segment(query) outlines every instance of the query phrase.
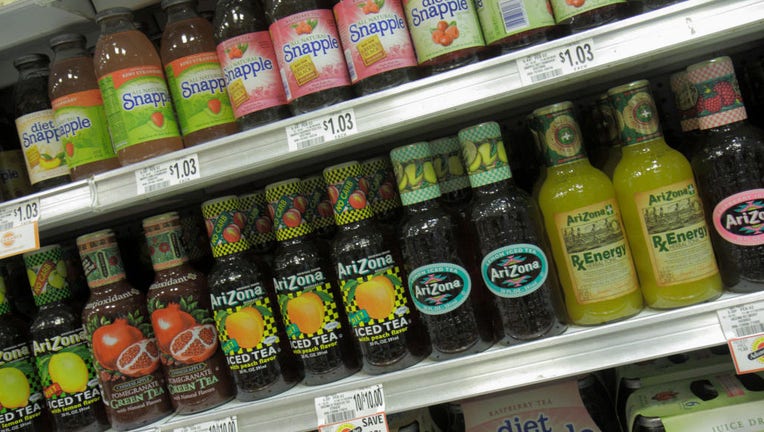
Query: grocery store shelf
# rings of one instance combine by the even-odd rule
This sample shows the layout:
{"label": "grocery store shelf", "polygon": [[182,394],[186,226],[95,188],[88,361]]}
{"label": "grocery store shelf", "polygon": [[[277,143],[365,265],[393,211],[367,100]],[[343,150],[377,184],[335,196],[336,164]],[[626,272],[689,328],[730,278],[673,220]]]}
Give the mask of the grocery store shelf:
{"label": "grocery store shelf", "polygon": [[284,394],[262,401],[249,403],[233,402],[212,411],[191,416],[174,416],[143,429],[169,431],[175,428],[236,415],[241,430],[296,431],[316,429],[314,398],[360,388],[379,383],[383,384],[387,412],[392,413],[485,394],[576,375],[601,369],[721,344],[725,341],[717,315],[718,310],[764,300],[763,292],[745,295],[726,294],[717,301],[672,311],[645,311],[636,317],[622,322],[591,328],[573,327],[563,335],[512,347],[495,347],[481,354],[439,363],[428,360],[405,370],[381,376],[371,376],[360,373],[338,382],[317,387],[299,386]]}

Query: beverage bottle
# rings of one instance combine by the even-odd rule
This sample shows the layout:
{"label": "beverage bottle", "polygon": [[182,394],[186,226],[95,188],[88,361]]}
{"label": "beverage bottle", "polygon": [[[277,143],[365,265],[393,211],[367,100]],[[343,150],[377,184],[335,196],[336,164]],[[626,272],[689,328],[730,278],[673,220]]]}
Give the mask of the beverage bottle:
{"label": "beverage bottle", "polygon": [[181,238],[182,231],[178,214],[171,212],[143,219],[143,226],[155,274],[155,278],[147,295],[148,307],[171,397],[178,414],[190,414],[220,405],[233,398],[236,392],[223,353],[219,348],[217,331],[213,317],[206,277],[191,267]]}
{"label": "beverage bottle", "polygon": [[58,35],[49,41],[54,54],[48,88],[59,138],[62,142],[72,180],[80,180],[92,175],[121,167],[111,144],[102,97],[95,74],[92,60],[85,47],[86,40],[84,36],[74,33]]}
{"label": "beverage bottle", "polygon": [[535,44],[554,39],[560,31],[555,26],[555,20],[548,0],[523,0],[508,2],[501,0],[484,0],[476,2],[477,13],[480,21],[483,35],[488,46],[495,49],[498,53],[503,54]]}
{"label": "beverage bottle", "polygon": [[270,23],[269,29],[278,61],[282,81],[291,112],[296,115],[339,103],[353,97],[350,79],[329,0],[265,0],[266,16]]}
{"label": "beverage bottle", "polygon": [[583,325],[596,325],[633,316],[641,310],[643,303],[629,245],[624,233],[620,213],[613,186],[605,174],[591,166],[584,153],[581,132],[574,117],[572,102],[562,102],[537,109],[533,112],[535,125],[544,149],[547,166],[547,176],[539,192],[539,202],[561,284],[569,317],[572,323]]}
{"label": "beverage bottle", "polygon": [[457,237],[459,226],[455,216],[441,207],[438,201],[440,191],[432,162],[429,142],[420,142],[393,149],[390,154],[405,211],[404,219],[398,232],[407,278],[405,282],[411,295],[412,302],[421,314],[429,332],[432,348],[431,359],[444,360],[483,351],[493,344],[493,333],[491,315],[485,305],[485,286],[480,278],[475,260],[467,256],[474,250],[461,248],[462,244]]}
{"label": "beverage bottle", "polygon": [[556,23],[568,27],[573,33],[578,32],[602,25],[617,21],[626,17],[630,11],[629,2],[624,0],[550,0]]}
{"label": "beverage bottle", "polygon": [[458,67],[477,62],[479,53],[485,48],[485,42],[475,6],[474,1],[440,0],[408,0],[403,2],[409,29],[416,53],[418,64],[432,73],[438,73]]}
{"label": "beverage bottle", "polygon": [[[430,150],[432,155],[432,162],[436,175],[441,194],[440,200],[444,207],[457,213],[460,218],[460,223],[470,220],[469,211],[469,203],[473,196],[468,177],[461,156],[462,150],[457,136],[450,136],[429,141]],[[473,224],[468,221],[469,226]]]}
{"label": "beverage bottle", "polygon": [[30,327],[37,369],[42,389],[57,430],[62,431],[101,431],[109,428],[92,356],[87,344],[87,336],[80,317],[72,311],[69,305],[70,293],[66,278],[66,267],[63,261],[63,252],[60,246],[53,244],[23,255],[34,300],[39,309]]}
{"label": "beverage bottle", "polygon": [[0,429],[24,432],[43,432],[51,429],[47,410],[43,409],[45,404],[28,331],[23,320],[13,314],[10,302],[6,294],[6,287],[4,278],[0,276],[0,351],[4,354],[0,359],[0,404],[4,413],[0,419]]}
{"label": "beverage bottle", "polygon": [[730,290],[736,292],[750,292],[764,289],[764,235],[761,220],[764,197],[764,131],[749,124],[731,60],[727,56],[714,59],[694,64],[687,68],[688,76],[698,94],[697,112],[699,128],[706,135],[694,152],[692,163],[708,220],[719,266],[724,285]]}
{"label": "beverage bottle", "polygon": [[619,126],[616,113],[609,102],[607,93],[599,96],[596,102],[596,112],[599,118],[598,126],[600,135],[602,136],[602,143],[605,153],[601,170],[612,180],[615,169],[622,157],[622,152]]}
{"label": "beverage bottle", "polygon": [[262,4],[258,1],[240,0],[222,0],[217,2],[213,25],[218,58],[222,67],[233,112],[241,129],[244,130],[289,117],[290,114],[276,56]]}
{"label": "beverage bottle", "polygon": [[508,345],[560,334],[566,329],[566,318],[558,280],[543,230],[538,208],[528,195],[513,183],[499,125],[493,121],[460,130],[458,135],[474,196],[470,206],[470,218],[475,227],[480,260],[480,275],[491,294],[491,300],[499,316],[497,330],[500,342]]}
{"label": "beverage bottle", "polygon": [[302,375],[289,349],[277,304],[271,287],[263,273],[244,257],[250,246],[241,230],[246,226],[244,213],[240,212],[240,204],[237,196],[226,196],[202,203],[202,210],[207,226],[212,228],[208,232],[215,263],[208,276],[211,300],[221,346],[237,386],[237,399],[243,401],[257,400],[283,392],[294,386],[302,379]]}
{"label": "beverage bottle", "polygon": [[400,0],[338,0],[333,8],[341,41],[354,90],[359,95],[365,95],[399,85],[416,79],[416,71],[417,61],[409,34]]}
{"label": "beverage bottle", "polygon": [[680,126],[682,131],[681,140],[676,147],[691,161],[695,150],[699,147],[700,141],[705,137],[704,133],[700,130],[697,116],[698,96],[694,86],[689,80],[686,71],[681,71],[670,75],[670,86],[674,97],[675,107],[678,112],[680,120]]}
{"label": "beverage bottle", "polygon": [[0,114],[0,135],[2,142],[0,142],[0,195],[6,200],[10,200],[24,196],[32,193],[32,188],[26,170],[24,157],[18,137],[7,118],[4,114]]}
{"label": "beverage bottle", "polygon": [[298,200],[298,207],[305,203],[304,199],[308,201],[303,212],[306,221],[310,224],[312,233],[321,239],[325,240],[329,240],[335,235],[337,228],[335,223],[333,210],[327,192],[327,186],[324,178],[320,175],[315,175],[302,180],[300,188],[303,193]]}
{"label": "beverage bottle", "polygon": [[395,175],[392,166],[388,157],[384,156],[365,160],[361,162],[363,177],[360,184],[362,189],[367,188],[364,192],[367,196],[367,200],[372,210],[375,220],[381,225],[385,225],[396,229],[403,213],[400,197],[397,189]]}
{"label": "beverage bottle", "polygon": [[[115,235],[112,231],[107,229],[77,237],[77,244],[91,293],[82,315],[82,320],[94,359],[93,365],[96,372],[105,403],[106,412],[112,427],[117,430],[130,430],[156,421],[174,412],[166,387],[166,379],[160,367],[159,353],[145,302],[145,296],[127,282],[121,256]],[[124,391],[136,388],[140,390]]]}
{"label": "beverage bottle", "polygon": [[212,25],[195,11],[196,0],[162,0],[161,7],[169,17],[162,36],[160,53],[172,99],[176,110],[185,146],[188,147],[236,133],[240,130],[236,123],[216,49]]}
{"label": "beverage bottle", "polygon": [[305,371],[305,385],[316,385],[335,381],[351,375],[360,369],[360,360],[356,345],[350,333],[350,326],[342,306],[341,297],[326,254],[322,253],[319,243],[310,234],[312,229],[308,220],[304,217],[307,204],[299,179],[290,179],[266,186],[266,197],[274,212],[275,231],[278,245],[274,253],[272,272],[278,303],[292,351],[299,359]]}
{"label": "beverage bottle", "polygon": [[332,243],[332,259],[336,270],[343,302],[356,340],[360,344],[363,360],[363,371],[372,374],[384,373],[402,369],[417,363],[430,353],[430,347],[425,328],[406,288],[400,252],[373,220],[373,213],[367,204],[367,200],[359,185],[362,175],[360,166],[356,161],[325,168],[324,174],[338,227],[338,231]]}
{"label": "beverage bottle", "polygon": [[535,160],[539,162],[538,173],[536,180],[535,180],[531,189],[531,195],[534,201],[538,202],[539,193],[542,185],[546,179],[547,173],[547,169],[545,159],[545,152],[538,130],[538,125],[533,114],[528,114],[525,119],[525,124],[529,131],[534,145]]}
{"label": "beverage bottle", "polygon": [[239,198],[245,218],[245,226],[243,233],[247,240],[250,246],[250,250],[257,255],[267,254],[273,251],[276,245],[276,239],[273,227],[273,221],[268,209],[268,204],[266,199],[264,190],[258,190],[258,191],[240,196]]}
{"label": "beverage bottle", "polygon": [[642,292],[647,306],[658,309],[675,308],[713,299],[721,295],[722,283],[710,239],[701,201],[690,164],[682,154],[668,146],[661,131],[655,104],[646,79],[608,89],[608,97],[618,119],[624,155],[614,171],[613,182],[630,246],[633,254]]}
{"label": "beverage bottle", "polygon": [[45,54],[28,54],[14,60],[13,65],[19,72],[19,78],[14,88],[15,122],[18,136],[23,148],[27,171],[33,190],[37,192],[70,182],[69,168],[66,164],[63,146],[58,137],[53,112],[48,94],[49,60]]}
{"label": "beverage bottle", "polygon": [[109,130],[114,148],[122,165],[131,164],[183,148],[160,58],[150,40],[133,26],[133,13],[127,8],[118,7],[104,10],[98,13],[95,21],[100,25],[101,33],[95,46],[94,65],[105,108]]}

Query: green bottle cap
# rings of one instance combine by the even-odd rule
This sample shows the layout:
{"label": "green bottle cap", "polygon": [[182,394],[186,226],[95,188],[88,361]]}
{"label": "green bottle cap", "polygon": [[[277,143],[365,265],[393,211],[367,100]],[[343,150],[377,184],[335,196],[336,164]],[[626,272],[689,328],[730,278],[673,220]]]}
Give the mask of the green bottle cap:
{"label": "green bottle cap", "polygon": [[87,280],[88,286],[92,289],[117,282],[126,278],[125,272],[118,245],[114,232],[109,229],[103,230],[80,236],[75,240],[78,248],[83,270]]}
{"label": "green bottle cap", "polygon": [[396,148],[391,151],[390,156],[396,176],[403,206],[406,206],[429,200],[435,199],[441,196],[441,192],[433,165],[429,143],[424,141]]}
{"label": "green bottle cap", "polygon": [[368,192],[367,196],[374,214],[381,214],[385,212],[394,210],[401,207],[401,200],[396,187],[395,175],[391,164],[389,158],[384,156],[366,160],[361,163],[362,171],[365,179],[368,183]]}
{"label": "green bottle cap", "polygon": [[319,175],[315,175],[302,180],[302,188],[308,201],[308,204],[305,216],[313,228],[313,232],[336,224],[334,214],[327,190],[327,185],[323,177]]}
{"label": "green bottle cap", "polygon": [[244,234],[250,244],[254,247],[259,248],[274,241],[276,237],[273,228],[273,221],[269,212],[264,190],[260,190],[253,193],[242,195],[239,198],[241,209],[244,212],[246,220]]}
{"label": "green bottle cap", "polygon": [[188,262],[189,258],[182,240],[182,227],[180,218],[177,212],[169,212],[144,219],[143,224],[144,232],[149,249],[149,253],[154,270],[158,271],[167,269],[178,266],[184,263]]}
{"label": "green bottle cap", "polygon": [[729,57],[721,57],[691,65],[687,68],[688,78],[695,87],[698,95],[697,110],[697,116],[700,129],[704,130],[747,119],[747,115],[734,70],[734,65]]}
{"label": "green bottle cap", "polygon": [[10,302],[7,297],[7,291],[4,278],[1,274],[0,277],[0,316],[6,315],[11,312]]}
{"label": "green bottle cap", "polygon": [[502,138],[499,124],[495,122],[487,122],[460,130],[458,134],[462,149],[462,156],[469,175],[470,184],[474,188],[506,180],[512,176]]}
{"label": "green bottle cap", "polygon": [[305,212],[308,206],[308,200],[304,197],[299,177],[290,179],[268,185],[265,189],[266,197],[270,207],[273,209],[273,218],[275,234],[278,241],[283,241],[299,237],[305,236],[312,231],[310,224],[304,217]]}
{"label": "green bottle cap", "polygon": [[640,80],[612,88],[607,91],[609,101],[616,115],[622,144],[626,146],[647,142],[663,137],[661,130],[656,106],[647,80]]}
{"label": "green bottle cap", "polygon": [[599,112],[605,130],[607,134],[607,139],[610,146],[620,146],[620,134],[617,117],[615,112],[609,101],[607,94],[601,94],[596,101],[596,108]]}
{"label": "green bottle cap", "polygon": [[213,256],[216,258],[246,251],[251,246],[243,232],[246,226],[246,214],[240,210],[241,204],[236,196],[230,195],[206,201],[200,207],[204,216]]}
{"label": "green bottle cap", "polygon": [[546,106],[533,111],[534,121],[543,150],[547,166],[554,166],[572,162],[586,158],[584,151],[581,131],[574,115],[572,103],[567,101]]}
{"label": "green bottle cap", "polygon": [[688,75],[686,71],[681,71],[670,75],[670,84],[672,92],[674,96],[675,105],[679,113],[681,127],[683,132],[690,132],[698,129],[699,127],[697,115],[698,95],[697,91],[693,84],[689,81]]}
{"label": "green bottle cap", "polygon": [[[365,181],[360,164],[354,160],[346,163],[332,166],[324,169],[323,173],[327,186],[328,194],[332,204],[337,225],[343,225],[371,218],[373,214],[372,209],[368,206],[366,194],[363,190],[362,185]],[[368,182],[365,187],[368,191]]]}
{"label": "green bottle cap", "polygon": [[63,259],[63,250],[60,245],[55,244],[40,248],[36,251],[23,254],[23,258],[27,269],[30,285],[36,305],[40,306],[55,302],[61,302],[70,298],[71,294],[67,280],[67,269]]}
{"label": "green bottle cap", "polygon": [[468,188],[470,187],[470,182],[463,165],[462,156],[462,149],[457,136],[451,136],[433,140],[429,142],[433,163],[441,193],[444,194]]}

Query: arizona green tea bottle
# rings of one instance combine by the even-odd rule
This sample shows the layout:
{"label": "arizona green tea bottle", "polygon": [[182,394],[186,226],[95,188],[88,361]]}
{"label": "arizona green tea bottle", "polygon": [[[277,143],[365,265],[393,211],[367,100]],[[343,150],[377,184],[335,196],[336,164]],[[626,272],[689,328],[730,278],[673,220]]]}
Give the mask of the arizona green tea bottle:
{"label": "arizona green tea bottle", "polygon": [[109,427],[91,353],[87,345],[87,336],[80,317],[75,315],[68,304],[70,294],[62,248],[58,245],[50,245],[23,255],[34,299],[39,309],[30,327],[37,369],[43,392],[57,429],[62,431],[87,430],[105,430]]}
{"label": "arizona green tea bottle", "polygon": [[406,368],[418,362],[430,353],[430,347],[423,325],[406,288],[399,252],[374,222],[372,210],[368,207],[367,198],[360,186],[362,172],[359,164],[354,161],[326,168],[324,172],[338,227],[338,232],[332,244],[332,257],[339,281],[343,302],[356,338],[361,347],[364,371],[373,374],[389,372]]}

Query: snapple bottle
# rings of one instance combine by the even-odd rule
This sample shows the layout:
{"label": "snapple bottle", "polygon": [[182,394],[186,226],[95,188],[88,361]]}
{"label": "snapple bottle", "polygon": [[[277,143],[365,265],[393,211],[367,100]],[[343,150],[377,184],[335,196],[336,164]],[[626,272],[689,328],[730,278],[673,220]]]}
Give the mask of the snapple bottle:
{"label": "snapple bottle", "polygon": [[95,17],[101,28],[101,34],[96,44],[94,58],[95,69],[102,95],[113,146],[122,165],[134,163],[183,148],[169,92],[165,81],[160,58],[150,40],[133,26],[133,13],[127,8],[118,7],[102,11]]}
{"label": "snapple bottle", "polygon": [[168,21],[162,36],[160,53],[172,98],[177,112],[185,146],[188,147],[236,133],[239,129],[234,116],[217,53],[211,24],[195,11],[196,0],[162,0],[161,6],[168,16]]}
{"label": "snapple bottle", "polygon": [[276,56],[261,1],[243,0],[222,0],[217,3],[213,25],[218,58],[222,67],[230,101],[239,126],[244,130],[289,117],[291,114],[289,110]]}
{"label": "snapple bottle", "polygon": [[353,98],[350,80],[337,29],[329,0],[266,0],[266,15],[270,23],[269,29],[277,57],[283,84],[291,111],[296,115],[338,103]]}
{"label": "snapple bottle", "polygon": [[572,32],[582,31],[619,20],[626,17],[629,12],[629,4],[628,0],[550,0],[554,15],[557,24],[568,26]]}
{"label": "snapple bottle", "polygon": [[93,62],[85,47],[86,38],[80,34],[70,33],[57,36],[50,40],[50,44],[55,54],[48,87],[58,134],[63,145],[72,180],[79,180],[98,173],[118,168],[120,164],[114,151],[108,129],[103,101],[93,66]]}

